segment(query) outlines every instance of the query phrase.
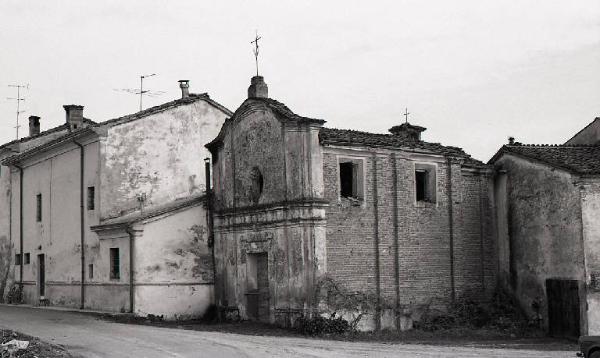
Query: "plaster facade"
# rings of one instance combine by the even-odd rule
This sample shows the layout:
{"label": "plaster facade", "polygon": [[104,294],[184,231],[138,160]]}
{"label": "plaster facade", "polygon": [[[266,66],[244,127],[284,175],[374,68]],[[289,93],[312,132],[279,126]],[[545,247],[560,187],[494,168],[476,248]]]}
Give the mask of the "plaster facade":
{"label": "plaster facade", "polygon": [[[587,200],[593,202],[594,198],[589,196],[582,202],[581,189],[578,176],[566,171],[510,154],[505,154],[493,162],[498,171],[495,186],[498,213],[499,267],[500,283],[514,293],[524,311],[534,320],[538,320],[544,329],[549,330],[548,295],[546,289],[546,279],[575,280],[582,283],[586,281],[586,274],[583,237],[584,227],[582,219],[592,213],[581,204]],[[582,303],[581,332],[586,332],[585,290],[581,294]],[[594,230],[595,223],[590,227],[588,222],[588,230]]]}
{"label": "plaster facade", "polygon": [[[200,200],[180,206],[181,200],[198,197],[206,192],[204,159],[209,154],[202,144],[217,135],[219,128],[231,113],[204,95],[190,95],[184,98],[131,115],[67,132],[48,143],[34,146],[6,159],[3,163],[12,167],[10,179],[10,201],[12,257],[23,252],[23,276],[13,262],[14,282],[23,285],[24,302],[110,311],[160,315],[168,319],[198,317],[212,301],[213,269],[208,253],[206,213]],[[19,200],[21,184],[23,189],[23,201]],[[23,238],[18,235],[22,224]]]}

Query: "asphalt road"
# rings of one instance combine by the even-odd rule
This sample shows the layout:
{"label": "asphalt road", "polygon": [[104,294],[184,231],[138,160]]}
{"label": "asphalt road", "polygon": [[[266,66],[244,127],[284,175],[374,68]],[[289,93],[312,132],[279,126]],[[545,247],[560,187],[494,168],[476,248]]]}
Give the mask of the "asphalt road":
{"label": "asphalt road", "polygon": [[534,357],[574,357],[575,352],[555,351],[538,352],[529,350],[472,348],[468,347],[454,347],[402,344],[353,343],[312,339],[244,335],[214,332],[204,332],[114,323],[101,320],[89,315],[70,312],[0,305],[0,327],[11,329],[57,344],[63,345],[74,354],[86,357],[220,357],[405,357],[517,357],[521,358]]}

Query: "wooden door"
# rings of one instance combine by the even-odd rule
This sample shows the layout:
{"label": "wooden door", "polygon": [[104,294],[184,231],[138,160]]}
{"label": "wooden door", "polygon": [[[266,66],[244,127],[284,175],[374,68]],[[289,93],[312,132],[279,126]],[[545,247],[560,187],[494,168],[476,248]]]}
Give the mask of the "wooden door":
{"label": "wooden door", "polygon": [[580,306],[579,283],[577,280],[570,280],[548,279],[546,282],[546,287],[548,307],[549,333],[553,336],[558,337],[564,337],[577,338],[580,334]]}
{"label": "wooden door", "polygon": [[39,295],[42,299],[45,295],[45,255],[43,254],[39,254],[38,257],[38,279]]}

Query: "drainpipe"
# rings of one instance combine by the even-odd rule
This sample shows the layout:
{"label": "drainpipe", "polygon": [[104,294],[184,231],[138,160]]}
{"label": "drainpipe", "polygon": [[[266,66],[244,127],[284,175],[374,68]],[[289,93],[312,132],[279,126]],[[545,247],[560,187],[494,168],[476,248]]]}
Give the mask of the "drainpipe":
{"label": "drainpipe", "polygon": [[24,182],[23,178],[24,176],[24,172],[23,167],[15,165],[14,166],[19,169],[19,203],[19,225],[20,257],[21,257],[20,264],[20,275],[19,290],[21,293],[21,302],[23,295],[23,271],[24,267],[23,266],[24,262],[23,251],[24,253],[23,246],[24,242],[23,235],[24,230],[23,223],[23,192]]}
{"label": "drainpipe", "polygon": [[[213,285],[216,286],[216,267],[214,235],[214,230],[213,226],[214,224],[212,212],[213,208],[212,207],[213,202],[212,202],[211,179],[211,173],[210,158],[204,158],[205,165],[205,169],[206,203],[206,215],[208,235],[208,239],[207,243],[211,250],[212,261],[213,271]],[[218,293],[214,290],[215,295]],[[216,303],[216,296],[215,301]]]}
{"label": "drainpipe", "polygon": [[133,230],[131,226],[128,226],[126,230],[129,236],[129,266],[130,270],[129,275],[129,301],[130,305],[129,309],[129,313],[134,314],[134,305],[135,301],[134,290],[134,248],[135,250],[134,241],[135,235]]}
{"label": "drainpipe", "polygon": [[85,295],[85,245],[84,247],[85,239],[85,235],[84,218],[85,214],[84,201],[84,171],[85,153],[83,145],[74,140],[73,143],[80,148],[80,230],[81,260],[81,296],[80,309],[84,309]]}

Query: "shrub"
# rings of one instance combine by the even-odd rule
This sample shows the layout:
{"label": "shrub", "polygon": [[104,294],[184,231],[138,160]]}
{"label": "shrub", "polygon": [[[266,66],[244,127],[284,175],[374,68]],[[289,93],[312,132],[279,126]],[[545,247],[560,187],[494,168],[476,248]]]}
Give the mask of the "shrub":
{"label": "shrub", "polygon": [[307,318],[303,316],[298,318],[295,322],[294,329],[301,333],[301,334],[313,336],[325,334],[342,334],[351,330],[350,323],[341,317],[336,317],[336,313],[334,313],[329,317],[316,316],[311,318]]}

